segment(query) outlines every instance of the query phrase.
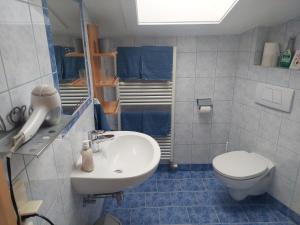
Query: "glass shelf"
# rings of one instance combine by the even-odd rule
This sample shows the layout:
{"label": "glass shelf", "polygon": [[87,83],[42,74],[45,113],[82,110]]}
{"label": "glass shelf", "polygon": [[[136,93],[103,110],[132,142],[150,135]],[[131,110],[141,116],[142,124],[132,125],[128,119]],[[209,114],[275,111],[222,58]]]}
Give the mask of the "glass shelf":
{"label": "glass shelf", "polygon": [[[56,125],[55,126],[47,127],[41,127],[35,136],[29,141],[20,147],[14,154],[25,155],[30,156],[39,157],[43,152],[55,139],[67,125],[72,119],[72,116],[68,115],[62,115],[61,121]],[[3,157],[9,153],[9,151],[11,143],[11,138],[20,130],[18,129],[14,129],[14,130],[8,133],[4,133],[0,134],[0,158]]]}

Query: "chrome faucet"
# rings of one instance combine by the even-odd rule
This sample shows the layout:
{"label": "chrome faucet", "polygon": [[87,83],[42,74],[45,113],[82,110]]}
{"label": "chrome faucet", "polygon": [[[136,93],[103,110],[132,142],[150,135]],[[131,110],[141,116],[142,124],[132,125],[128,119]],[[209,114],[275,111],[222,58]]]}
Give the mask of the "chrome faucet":
{"label": "chrome faucet", "polygon": [[115,136],[112,134],[105,134],[105,131],[103,130],[93,130],[88,132],[88,139],[89,139],[91,143],[91,147],[93,151],[94,152],[98,152],[100,151],[99,144],[102,142],[109,140],[110,140]]}

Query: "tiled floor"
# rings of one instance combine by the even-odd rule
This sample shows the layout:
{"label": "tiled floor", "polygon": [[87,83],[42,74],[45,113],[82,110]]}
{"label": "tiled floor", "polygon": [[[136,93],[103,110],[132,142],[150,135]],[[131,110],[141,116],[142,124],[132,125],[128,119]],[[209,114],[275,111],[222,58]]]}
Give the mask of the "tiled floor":
{"label": "tiled floor", "polygon": [[167,171],[165,167],[160,167],[156,173],[151,178],[141,185],[124,193],[124,201],[122,206],[117,206],[116,201],[110,198],[105,199],[104,212],[108,212],[117,217],[122,221],[123,225],[148,225],[171,224],[216,224],[229,225],[233,224],[238,225],[287,225],[294,224],[275,207],[274,200],[268,195],[257,197],[248,198],[241,202],[236,202],[232,200],[225,188],[215,177],[211,169],[205,170],[197,168],[194,170],[180,170],[175,172]]}

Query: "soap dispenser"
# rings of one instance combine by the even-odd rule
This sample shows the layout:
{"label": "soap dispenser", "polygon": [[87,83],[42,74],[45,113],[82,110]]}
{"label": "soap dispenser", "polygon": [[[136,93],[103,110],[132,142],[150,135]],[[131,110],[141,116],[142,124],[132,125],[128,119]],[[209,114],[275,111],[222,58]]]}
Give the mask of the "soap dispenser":
{"label": "soap dispenser", "polygon": [[84,140],[83,142],[81,154],[82,156],[82,165],[81,167],[82,171],[88,172],[92,172],[94,170],[93,153],[92,149],[90,147],[90,141],[88,140]]}

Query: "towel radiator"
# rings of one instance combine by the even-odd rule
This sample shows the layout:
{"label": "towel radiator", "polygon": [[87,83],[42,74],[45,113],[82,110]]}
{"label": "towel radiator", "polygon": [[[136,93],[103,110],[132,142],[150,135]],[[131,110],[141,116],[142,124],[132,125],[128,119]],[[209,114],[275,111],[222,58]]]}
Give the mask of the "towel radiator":
{"label": "towel radiator", "polygon": [[80,87],[80,86],[77,87],[65,85],[60,85],[60,93],[62,105],[63,107],[70,106],[75,107],[81,104],[83,100],[87,99],[89,97],[88,88],[84,86]]}
{"label": "towel radiator", "polygon": [[[154,107],[159,106],[166,106],[170,107],[171,115],[171,130],[170,134],[164,137],[154,137],[159,144],[161,149],[161,160],[165,161],[164,160],[173,162],[174,133],[174,117],[175,95],[176,61],[176,47],[173,48],[173,68],[172,81],[138,81],[120,82],[119,87],[120,111],[122,111],[122,108],[130,106],[145,106],[147,107],[152,106]],[[118,119],[118,127],[121,131],[121,117],[119,112]]]}

